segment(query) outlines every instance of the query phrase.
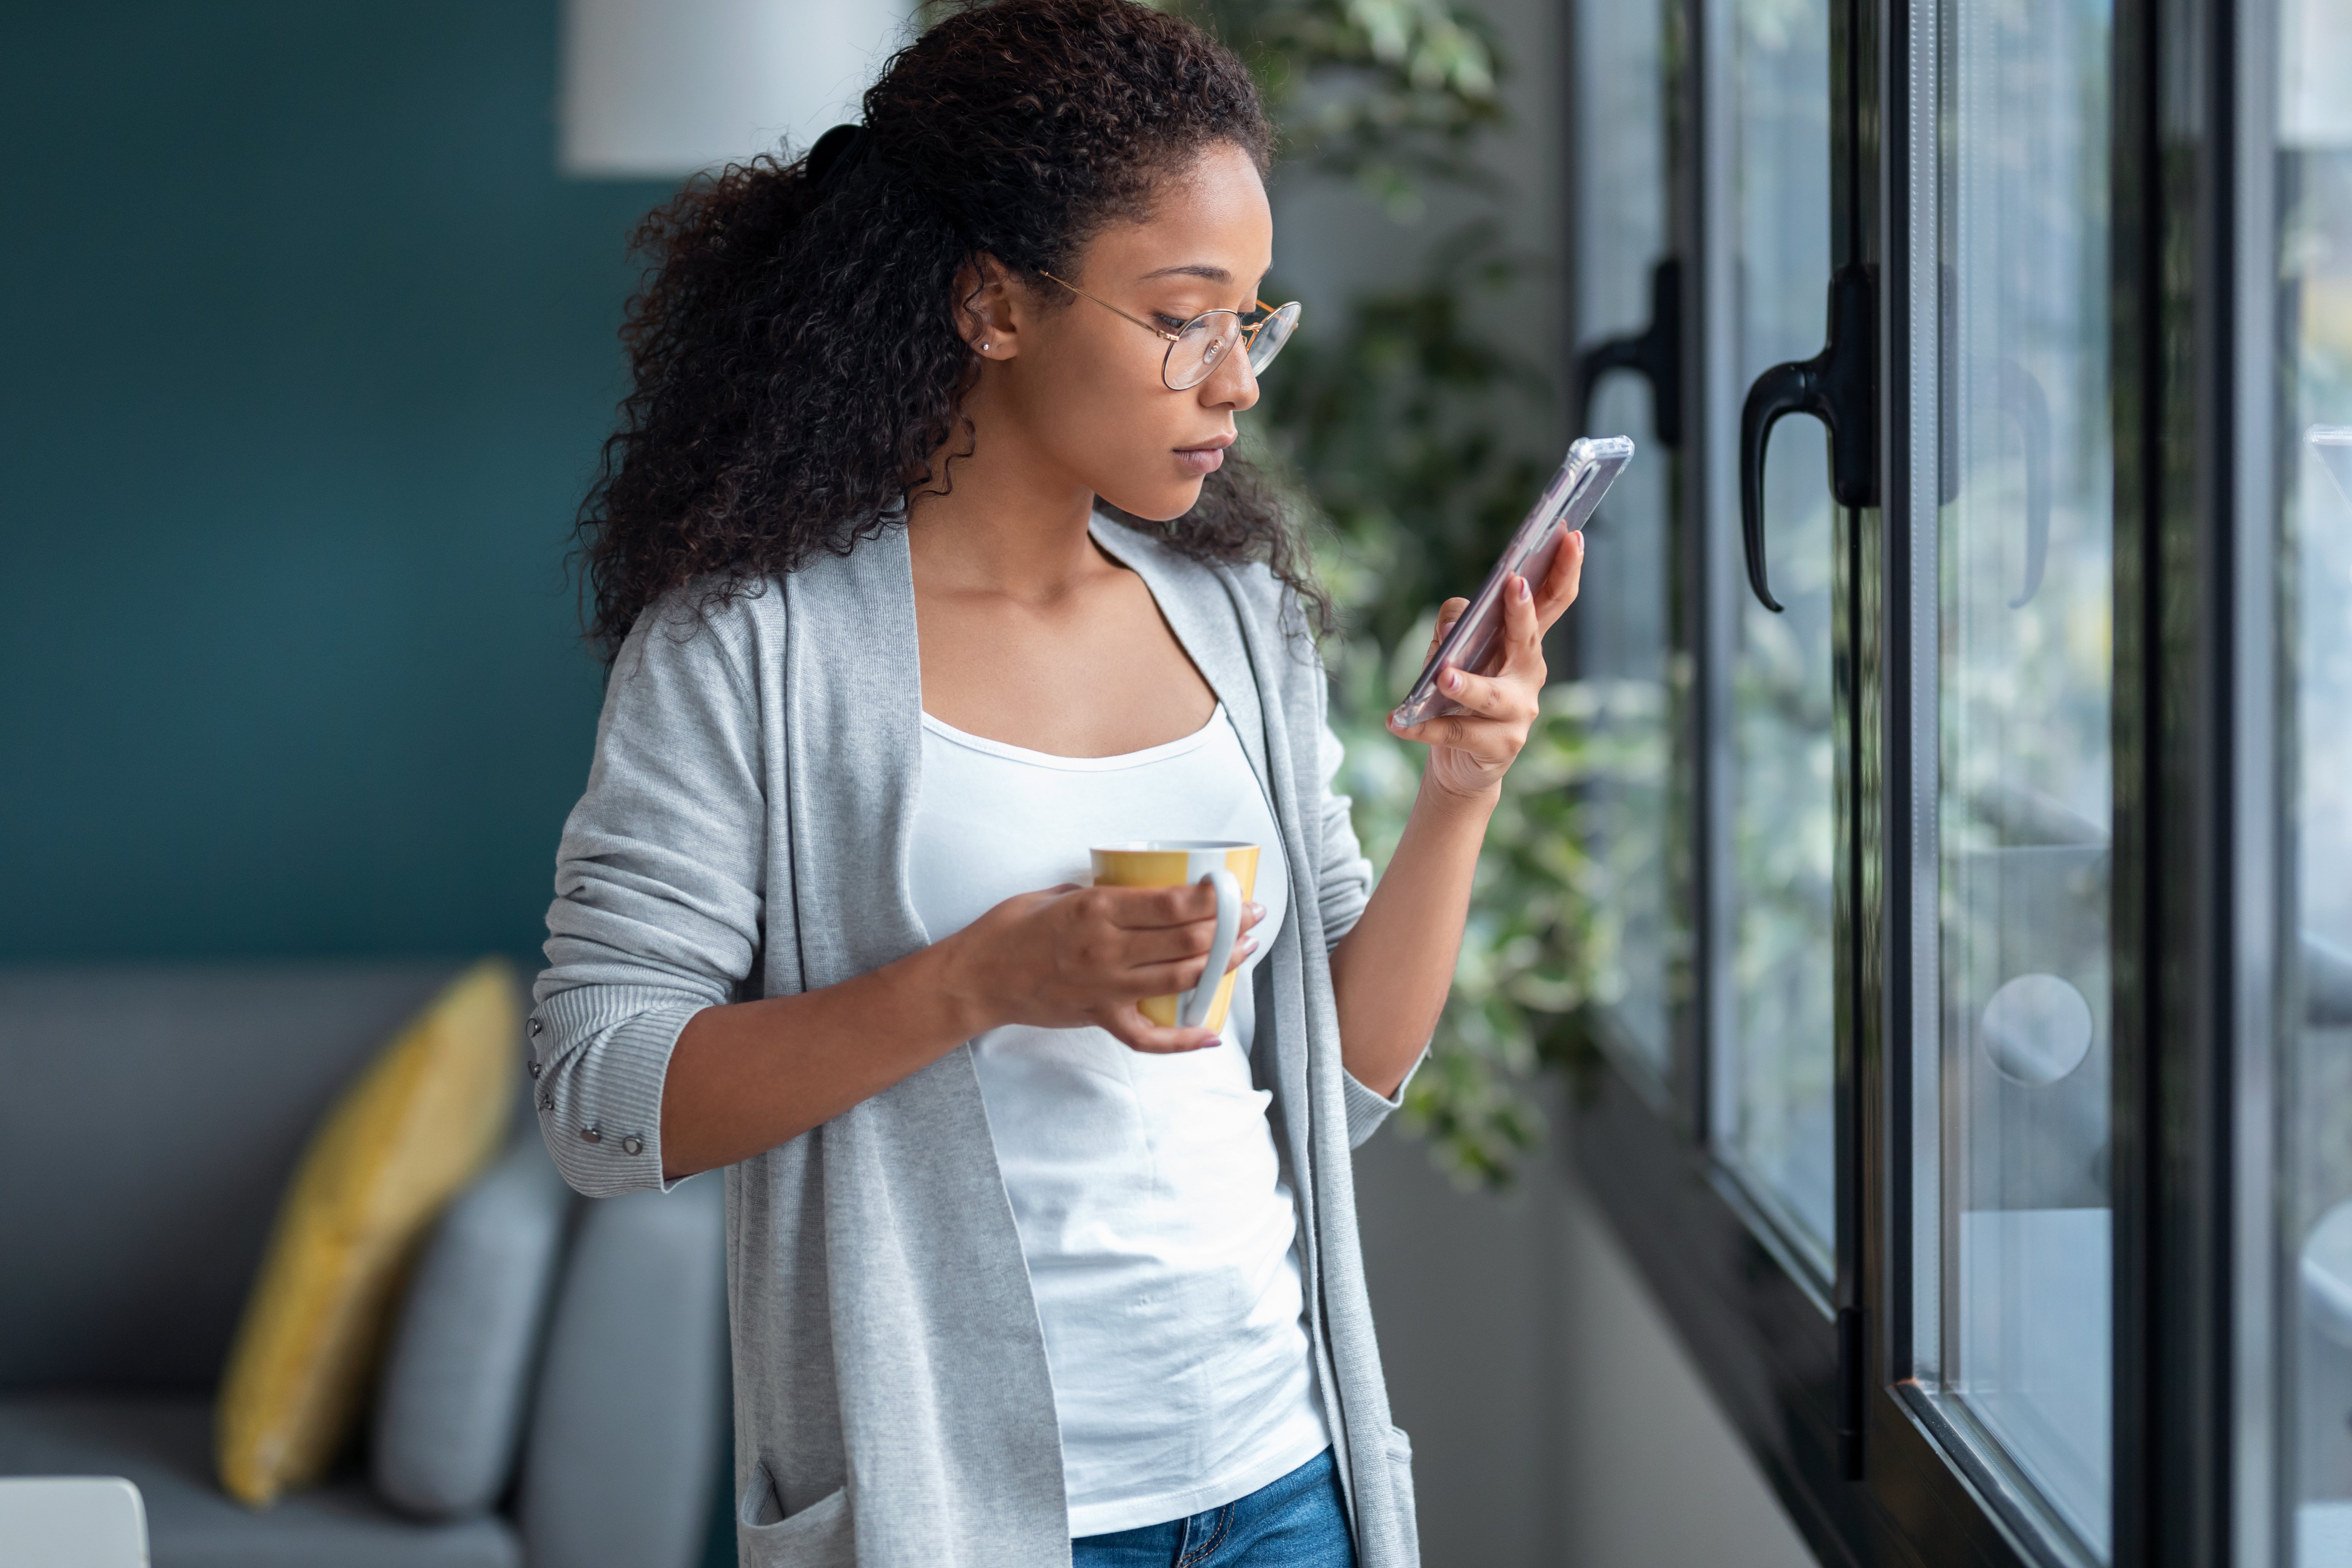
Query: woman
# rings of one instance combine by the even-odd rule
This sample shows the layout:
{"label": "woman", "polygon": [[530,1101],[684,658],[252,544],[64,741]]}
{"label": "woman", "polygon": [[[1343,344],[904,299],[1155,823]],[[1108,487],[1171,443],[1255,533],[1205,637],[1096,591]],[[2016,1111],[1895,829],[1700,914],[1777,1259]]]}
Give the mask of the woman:
{"label": "woman", "polygon": [[[566,824],[530,1032],[544,1134],[574,1187],[609,1196],[726,1167],[740,1555],[746,1564],[1409,1564],[1417,1560],[1407,1445],[1389,1421],[1356,1238],[1349,1154],[1396,1104],[1444,1001],[1484,824],[1537,708],[1542,632],[1575,595],[1580,550],[1536,591],[1512,586],[1507,658],[1452,691],[1467,713],[1402,732],[1433,748],[1410,825],[1377,891],[1349,827],[1308,623],[1326,609],[1279,512],[1225,451],[1291,319],[1261,318],[1255,291],[1270,263],[1266,118],[1241,65],[1192,26],[1126,0],[1006,0],[950,16],[892,61],[856,131],[837,127],[803,163],[759,162],[690,189],[647,225],[658,265],[630,316],[635,388],[586,515],[595,632],[613,663],[587,791]],[[1150,1023],[1136,1004],[1197,981],[1212,947],[1212,891],[1085,887],[1090,844],[1139,838],[1237,839],[1263,849],[1232,1016],[1219,1032]]]}

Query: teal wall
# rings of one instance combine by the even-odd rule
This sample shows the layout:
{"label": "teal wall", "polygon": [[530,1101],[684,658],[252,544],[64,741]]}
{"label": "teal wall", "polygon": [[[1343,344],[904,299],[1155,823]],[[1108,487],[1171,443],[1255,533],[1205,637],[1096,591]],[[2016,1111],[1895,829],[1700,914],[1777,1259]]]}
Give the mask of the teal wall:
{"label": "teal wall", "polygon": [[[555,0],[51,5],[0,6],[0,959],[537,952],[561,822],[584,779],[601,684],[565,571],[571,522],[625,381],[614,329],[632,278],[625,236],[667,186],[561,181],[554,172]],[[734,1561],[722,1469],[708,1562]]]}
{"label": "teal wall", "polygon": [[561,181],[554,171],[556,8],[551,1],[8,5],[0,19],[0,293],[6,326],[0,428],[0,957],[194,957],[537,949],[561,821],[584,779],[600,684],[564,570],[571,520],[624,382],[614,329],[630,279],[625,235],[662,186]]}

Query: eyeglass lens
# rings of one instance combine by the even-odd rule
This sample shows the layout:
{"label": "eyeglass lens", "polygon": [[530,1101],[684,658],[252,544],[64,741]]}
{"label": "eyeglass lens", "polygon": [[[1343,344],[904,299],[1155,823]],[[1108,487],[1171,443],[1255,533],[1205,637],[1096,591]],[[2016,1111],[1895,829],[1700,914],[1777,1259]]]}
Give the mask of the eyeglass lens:
{"label": "eyeglass lens", "polygon": [[[1231,311],[1217,311],[1189,323],[1171,346],[1168,356],[1167,381],[1176,390],[1187,390],[1206,379],[1244,334],[1240,318]],[[1287,305],[1261,319],[1249,344],[1248,357],[1254,373],[1264,369],[1287,339],[1297,317],[1297,310]]]}
{"label": "eyeglass lens", "polygon": [[1285,344],[1294,329],[1300,313],[1297,303],[1282,306],[1264,319],[1250,346],[1249,357],[1253,371],[1262,371]]}
{"label": "eyeglass lens", "polygon": [[1167,369],[1169,383],[1180,391],[1196,385],[1208,377],[1226,355],[1240,334],[1238,318],[1230,312],[1220,311],[1194,319],[1181,329],[1168,356]]}

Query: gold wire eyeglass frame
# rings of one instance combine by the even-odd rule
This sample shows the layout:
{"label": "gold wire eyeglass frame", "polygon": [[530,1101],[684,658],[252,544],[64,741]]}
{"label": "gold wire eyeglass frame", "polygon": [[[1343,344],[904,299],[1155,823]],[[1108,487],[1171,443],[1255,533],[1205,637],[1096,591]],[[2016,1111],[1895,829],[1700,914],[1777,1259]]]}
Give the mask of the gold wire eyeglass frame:
{"label": "gold wire eyeglass frame", "polygon": [[[1047,272],[1042,274],[1076,295],[1093,302],[1165,340],[1170,347],[1164,351],[1160,375],[1164,385],[1172,391],[1184,391],[1199,385],[1216,371],[1216,363],[1204,364],[1199,375],[1180,384],[1171,375],[1173,350],[1186,334],[1216,315],[1234,316],[1254,375],[1262,372],[1285,345],[1299,317],[1301,307],[1296,300],[1276,308],[1254,298],[1254,308],[1268,313],[1255,322],[1242,322],[1240,311],[1223,307],[1197,314],[1174,332],[1160,328]],[[1278,320],[1286,323],[1282,330],[1268,340],[1263,356],[1258,350],[1262,331]]]}

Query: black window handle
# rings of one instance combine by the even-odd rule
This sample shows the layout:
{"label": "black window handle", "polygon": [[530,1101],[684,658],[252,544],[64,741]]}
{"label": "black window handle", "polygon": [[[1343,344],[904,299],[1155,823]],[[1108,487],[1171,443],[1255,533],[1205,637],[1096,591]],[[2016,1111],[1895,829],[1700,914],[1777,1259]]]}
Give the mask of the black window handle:
{"label": "black window handle", "polygon": [[1772,428],[1783,415],[1804,413],[1820,420],[1828,431],[1832,496],[1839,505],[1857,509],[1879,505],[1876,426],[1874,268],[1857,262],[1838,269],[1830,285],[1826,343],[1813,359],[1776,365],[1756,379],[1744,402],[1740,437],[1740,499],[1746,560],[1750,585],[1760,603],[1776,613],[1783,609],[1769,591],[1765,550],[1762,495],[1765,455]]}
{"label": "black window handle", "polygon": [[1657,261],[1651,273],[1650,319],[1643,332],[1606,339],[1581,350],[1575,358],[1570,428],[1580,434],[1590,434],[1587,423],[1593,392],[1601,377],[1612,371],[1630,371],[1646,378],[1652,389],[1654,434],[1667,448],[1678,447],[1683,435],[1681,262],[1676,256]]}

